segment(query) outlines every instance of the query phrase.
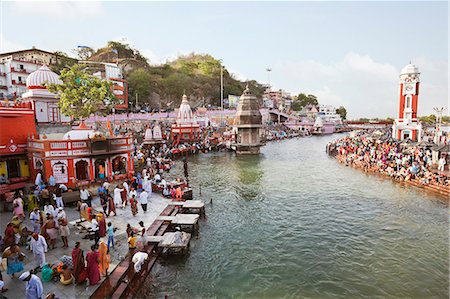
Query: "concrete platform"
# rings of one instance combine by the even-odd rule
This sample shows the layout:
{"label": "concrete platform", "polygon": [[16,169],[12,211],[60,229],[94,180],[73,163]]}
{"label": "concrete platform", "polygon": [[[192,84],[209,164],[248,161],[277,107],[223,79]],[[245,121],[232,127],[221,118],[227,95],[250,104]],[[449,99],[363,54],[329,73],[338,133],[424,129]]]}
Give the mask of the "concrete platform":
{"label": "concrete platform", "polygon": [[[148,205],[147,211],[145,214],[139,205],[138,207],[139,211],[137,215],[133,216],[129,205],[124,209],[117,208],[117,216],[112,215],[106,219],[106,223],[111,222],[113,227],[117,228],[115,235],[115,249],[111,249],[111,262],[109,272],[113,270],[123,258],[128,251],[126,228],[127,223],[135,227],[140,227],[138,223],[143,220],[146,229],[150,226],[156,218],[165,208],[170,200],[163,197],[157,194],[153,193]],[[70,224],[69,248],[61,248],[62,242],[60,238],[57,241],[55,250],[49,250],[46,254],[46,259],[48,263],[59,263],[59,259],[64,255],[71,256],[71,252],[74,247],[76,241],[79,241],[86,255],[94,241],[81,238],[86,234],[74,226]],[[44,290],[44,296],[51,292],[55,293],[56,297],[61,298],[76,298],[80,299],[88,298],[95,291],[98,286],[74,285],[64,286],[58,282],[43,282]],[[10,290],[3,294],[8,298],[25,298],[25,283],[16,279],[13,279],[4,271],[3,276],[5,287]],[[33,269],[33,254],[22,245],[21,250],[26,254],[25,267],[24,272]],[[7,223],[12,219],[12,212],[4,212],[0,214],[0,228],[3,236]],[[68,220],[73,223],[79,219],[79,212],[73,207],[66,207],[65,210]],[[100,200],[97,198],[93,200],[93,207],[101,211]],[[24,223],[31,230],[30,219],[26,219]],[[107,243],[107,236],[100,239]],[[37,276],[41,277],[40,271]],[[17,278],[21,274],[18,272]]]}

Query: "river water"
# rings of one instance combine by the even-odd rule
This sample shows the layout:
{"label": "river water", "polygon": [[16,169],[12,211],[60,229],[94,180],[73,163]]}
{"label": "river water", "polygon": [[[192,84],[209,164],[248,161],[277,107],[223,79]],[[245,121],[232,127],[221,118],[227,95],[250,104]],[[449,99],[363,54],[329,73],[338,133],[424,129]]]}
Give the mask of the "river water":
{"label": "river water", "polygon": [[[405,187],[386,179],[343,166],[325,154],[325,144],[339,135],[293,139],[270,143],[261,149],[261,155],[238,157],[231,153],[213,153],[189,157],[189,171],[195,197],[207,201],[207,218],[200,223],[200,238],[192,241],[190,254],[185,257],[162,260],[155,266],[141,295],[146,297],[193,298],[358,298],[362,297],[381,298],[448,298],[449,257],[448,240],[448,207],[437,197],[418,190]],[[181,164],[174,172],[182,173]],[[197,188],[202,185],[202,197]]]}

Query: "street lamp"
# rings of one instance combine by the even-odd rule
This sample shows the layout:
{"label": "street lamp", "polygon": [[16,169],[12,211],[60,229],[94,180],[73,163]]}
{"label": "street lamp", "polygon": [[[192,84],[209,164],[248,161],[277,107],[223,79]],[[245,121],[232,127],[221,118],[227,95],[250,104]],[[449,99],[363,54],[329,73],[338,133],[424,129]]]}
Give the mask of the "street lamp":
{"label": "street lamp", "polygon": [[439,107],[434,107],[433,109],[436,113],[436,125],[434,137],[434,143],[438,144],[439,145],[440,136],[441,134],[441,129],[442,117],[443,111],[447,108],[442,107],[438,108]]}

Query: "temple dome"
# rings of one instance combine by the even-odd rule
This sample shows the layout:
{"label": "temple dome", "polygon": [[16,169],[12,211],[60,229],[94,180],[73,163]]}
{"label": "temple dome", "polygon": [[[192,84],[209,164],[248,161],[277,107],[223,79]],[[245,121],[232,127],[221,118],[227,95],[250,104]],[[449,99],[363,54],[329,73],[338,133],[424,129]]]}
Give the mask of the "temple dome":
{"label": "temple dome", "polygon": [[26,80],[26,85],[28,89],[47,89],[44,87],[44,83],[47,83],[62,84],[62,82],[58,75],[52,71],[45,65],[44,65],[29,75]]}
{"label": "temple dome", "polygon": [[81,122],[79,126],[76,128],[64,134],[63,139],[64,140],[83,140],[91,138],[97,133],[96,131],[86,126],[84,122]]}
{"label": "temple dome", "polygon": [[419,71],[418,67],[410,63],[404,67],[401,71],[401,75],[406,74],[418,74],[419,72]]}
{"label": "temple dome", "polygon": [[182,125],[186,124],[188,125],[197,123],[194,119],[194,117],[186,95],[183,95],[181,104],[177,115],[177,119],[176,121],[178,125]]}

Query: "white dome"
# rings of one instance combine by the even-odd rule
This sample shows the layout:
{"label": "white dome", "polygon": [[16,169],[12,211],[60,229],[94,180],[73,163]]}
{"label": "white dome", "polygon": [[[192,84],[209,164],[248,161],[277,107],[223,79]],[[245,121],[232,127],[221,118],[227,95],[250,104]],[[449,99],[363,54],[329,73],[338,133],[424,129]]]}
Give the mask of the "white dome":
{"label": "white dome", "polygon": [[193,114],[186,95],[183,95],[182,100],[177,116],[177,124],[189,124],[196,123],[194,119]]}
{"label": "white dome", "polygon": [[63,139],[64,140],[83,140],[88,139],[96,132],[93,130],[72,130],[64,134]]}
{"label": "white dome", "polygon": [[45,89],[44,84],[45,83],[63,84],[62,83],[62,82],[58,75],[52,71],[45,65],[44,65],[29,75],[26,80],[26,85],[28,89]]}
{"label": "white dome", "polygon": [[401,71],[401,75],[406,74],[419,74],[419,70],[418,67],[410,63],[411,64],[406,65]]}

